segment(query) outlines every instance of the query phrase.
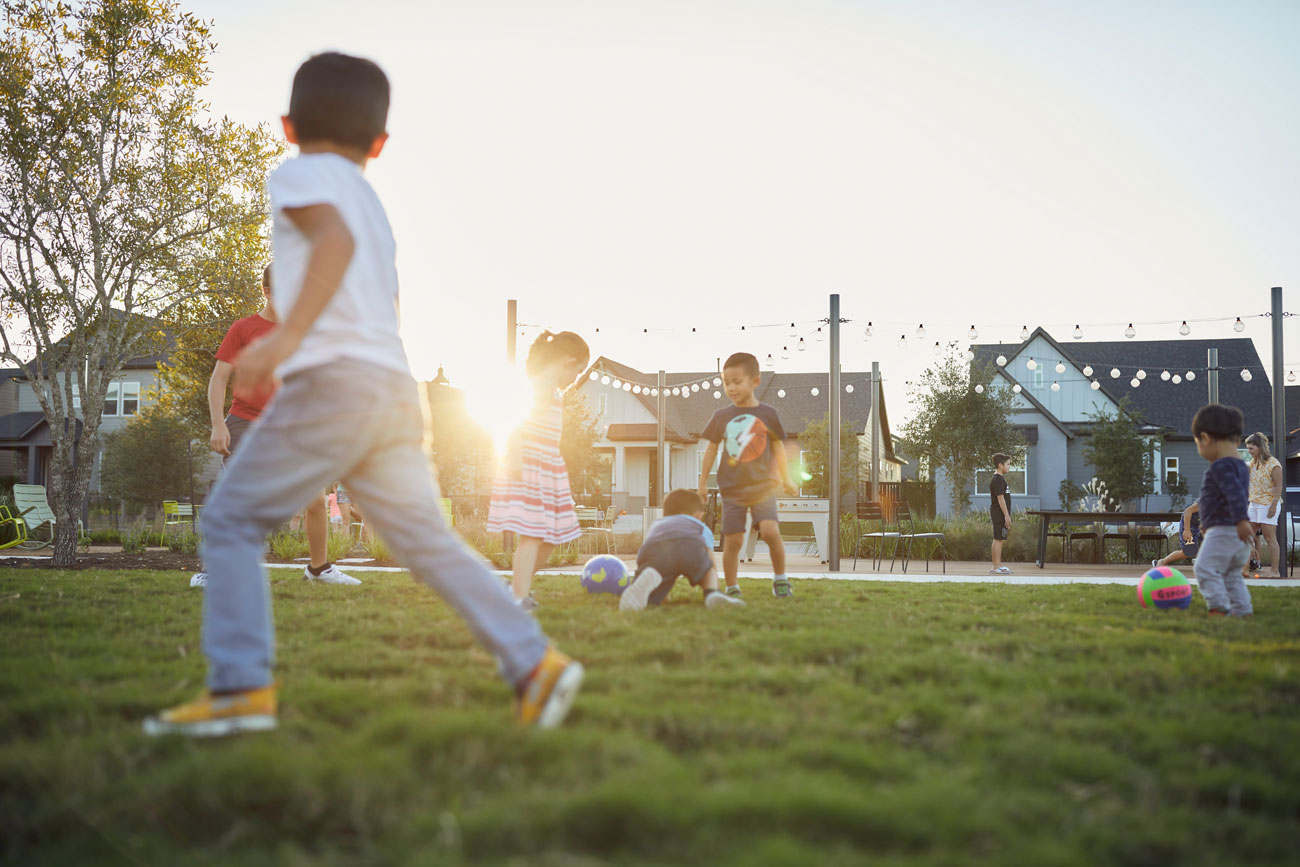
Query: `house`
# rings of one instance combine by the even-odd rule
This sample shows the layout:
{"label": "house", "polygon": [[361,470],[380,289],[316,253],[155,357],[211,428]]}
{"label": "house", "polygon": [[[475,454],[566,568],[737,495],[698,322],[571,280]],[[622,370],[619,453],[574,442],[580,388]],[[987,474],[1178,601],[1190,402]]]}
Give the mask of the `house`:
{"label": "house", "polygon": [[[1153,511],[1170,508],[1169,484],[1180,476],[1186,480],[1188,502],[1196,498],[1207,463],[1198,456],[1190,428],[1195,411],[1207,402],[1207,349],[1219,350],[1219,400],[1243,410],[1247,431],[1272,431],[1272,390],[1251,339],[1082,342],[1061,343],[1040,327],[1021,344],[973,344],[974,364],[995,366],[994,388],[1020,390],[1014,397],[1013,421],[1027,442],[1025,463],[1008,474],[1014,509],[1061,508],[1057,489],[1065,478],[1082,486],[1096,474],[1082,457],[1091,425],[1089,416],[1101,410],[1114,414],[1125,395],[1142,415],[1144,432],[1164,437],[1157,453],[1155,494],[1147,498],[1144,507]],[[953,510],[948,482],[937,472],[937,512],[950,515]],[[973,496],[986,495],[978,476],[969,480]],[[1252,379],[1244,381],[1240,371],[1249,369]]]}
{"label": "house", "polygon": [[[658,398],[650,393],[657,385],[658,373],[646,373],[603,356],[593,361],[579,389],[602,436],[596,446],[608,465],[606,486],[612,507],[634,514],[659,499],[657,438],[658,424]],[[719,372],[673,372],[665,375],[667,391],[665,429],[669,488],[696,488],[707,444],[701,435],[713,413],[724,405]],[[796,483],[802,479],[802,456],[797,439],[810,422],[821,422],[829,410],[827,373],[779,373],[763,371],[755,397],[777,408],[787,435],[786,452]],[[842,373],[841,417],[859,436],[859,479],[869,477],[871,432],[873,422],[870,372]],[[882,391],[879,423],[879,481],[900,481],[903,461],[895,455]],[[850,502],[854,492],[844,491],[845,502]]]}

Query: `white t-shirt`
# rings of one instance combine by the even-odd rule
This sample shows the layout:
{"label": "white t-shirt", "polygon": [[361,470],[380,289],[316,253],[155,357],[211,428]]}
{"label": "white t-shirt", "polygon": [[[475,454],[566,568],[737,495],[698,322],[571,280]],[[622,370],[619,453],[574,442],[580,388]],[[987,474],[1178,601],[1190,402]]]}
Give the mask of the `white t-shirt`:
{"label": "white t-shirt", "polygon": [[408,362],[398,332],[398,284],[395,266],[395,242],[383,206],[357,163],[334,153],[320,153],[295,156],[272,172],[267,183],[273,222],[272,302],[280,318],[287,317],[301,291],[312,244],[283,211],[287,209],[328,203],[338,211],[354,239],[354,252],[339,289],[305,336],[296,352],[276,370],[281,377],[346,357],[409,374]]}

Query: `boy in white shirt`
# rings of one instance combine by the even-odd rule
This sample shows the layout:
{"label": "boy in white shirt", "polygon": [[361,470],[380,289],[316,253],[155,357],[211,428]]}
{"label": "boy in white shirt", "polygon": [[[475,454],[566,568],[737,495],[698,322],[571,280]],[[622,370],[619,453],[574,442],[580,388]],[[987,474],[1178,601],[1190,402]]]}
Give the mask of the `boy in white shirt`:
{"label": "boy in white shirt", "polygon": [[437,490],[421,448],[423,424],[417,393],[398,333],[395,245],[383,206],[361,172],[369,159],[378,158],[387,138],[388,80],[377,64],[331,52],[308,59],[295,74],[285,134],[300,152],[273,172],[268,181],[273,221],[273,302],[285,314],[280,329],[245,350],[235,362],[236,387],[255,393],[284,380],[276,398],[223,475],[203,516],[204,562],[211,564],[205,597],[203,647],[209,659],[208,689],[197,698],[144,721],[145,732],[210,736],[277,726],[269,584],[260,562],[264,535],[329,484],[340,477],[382,537],[417,578],[439,592],[465,620],[480,643],[499,660],[501,675],[517,690],[516,716],[521,724],[550,728],[563,720],[582,682],[583,666],[552,648],[534,619],[515,605],[508,591],[449,530],[441,517]]}

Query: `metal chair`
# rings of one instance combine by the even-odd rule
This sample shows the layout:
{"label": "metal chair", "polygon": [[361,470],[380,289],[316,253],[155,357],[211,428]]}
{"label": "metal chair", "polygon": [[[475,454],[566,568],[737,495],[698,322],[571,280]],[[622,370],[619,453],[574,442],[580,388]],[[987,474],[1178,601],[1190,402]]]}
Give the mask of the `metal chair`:
{"label": "metal chair", "polygon": [[[1062,523],[1056,525],[1048,524],[1047,539],[1056,538],[1062,539],[1062,562],[1066,563],[1070,562],[1070,549],[1068,543],[1068,524]],[[1044,552],[1044,558],[1046,558],[1046,552]]]}
{"label": "metal chair", "polygon": [[871,539],[875,541],[872,560],[874,569],[878,570],[880,564],[883,560],[882,542],[886,539],[893,539],[894,544],[891,554],[891,573],[896,556],[901,535],[901,531],[886,531],[885,526],[885,516],[880,504],[874,501],[858,502],[856,509],[857,517],[860,522],[877,522],[878,532],[861,533],[855,543],[854,566],[855,570],[861,544],[863,539]]}
{"label": "metal chair", "polygon": [[[1125,545],[1125,563],[1131,563],[1133,551],[1132,538],[1128,523],[1104,522],[1101,543],[1101,562],[1106,563],[1107,542],[1114,540],[1122,540]],[[1118,527],[1123,526],[1123,532],[1105,532],[1107,527]]]}
{"label": "metal chair", "polygon": [[[612,521],[607,521],[603,519],[599,510],[595,507],[574,506],[579,525],[585,534],[592,532],[606,535],[607,543],[607,553],[617,554],[616,543],[612,526]],[[606,515],[613,511],[607,510]]]}
{"label": "metal chair", "polygon": [[164,518],[162,530],[160,536],[161,540],[165,545],[165,538],[168,527],[189,524],[192,531],[194,520],[194,506],[189,503],[183,503],[173,500],[164,500],[163,505]]}
{"label": "metal chair", "polygon": [[[19,543],[20,548],[37,549],[53,544],[56,518],[48,503],[45,486],[16,484],[13,487],[15,508],[26,527],[23,541]],[[46,539],[35,538],[36,534],[42,527],[46,528]]]}
{"label": "metal chair", "polygon": [[14,538],[0,544],[0,550],[24,544],[27,538],[26,525],[22,518],[13,516],[7,506],[0,505],[0,528],[8,526],[13,528]]}
{"label": "metal chair", "polygon": [[1089,541],[1093,543],[1093,551],[1095,556],[1098,552],[1101,540],[1101,535],[1094,530],[1088,531],[1069,531],[1067,541],[1067,549],[1068,553],[1067,562],[1073,562],[1073,544],[1077,541]]}
{"label": "metal chair", "polygon": [[[1141,550],[1144,542],[1151,542],[1157,545],[1161,553],[1156,559],[1161,559],[1169,553],[1169,537],[1164,528],[1163,524],[1156,522],[1142,522],[1136,524],[1138,532],[1134,546],[1134,552],[1139,563],[1145,561]],[[1154,528],[1158,528],[1159,532],[1142,532],[1142,528]]]}
{"label": "metal chair", "polygon": [[448,527],[455,527],[455,516],[453,510],[453,506],[451,498],[443,497],[439,501],[439,507],[445,522]]}
{"label": "metal chair", "polygon": [[[895,517],[901,533],[901,539],[905,542],[903,562],[903,572],[907,573],[908,565],[912,558],[912,547],[915,541],[920,540],[928,542],[937,541],[943,567],[943,574],[946,574],[946,535],[941,532],[929,532],[915,533],[914,520],[909,505],[905,499],[899,499],[895,506]],[[932,548],[927,546],[925,561],[927,574]],[[903,522],[907,523],[908,532],[902,532]]]}

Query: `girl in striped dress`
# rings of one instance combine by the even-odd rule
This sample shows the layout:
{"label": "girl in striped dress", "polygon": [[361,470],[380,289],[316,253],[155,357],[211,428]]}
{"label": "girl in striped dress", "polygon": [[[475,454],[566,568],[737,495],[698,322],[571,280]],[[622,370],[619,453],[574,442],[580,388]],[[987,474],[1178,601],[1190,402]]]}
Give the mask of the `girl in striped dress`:
{"label": "girl in striped dress", "polygon": [[574,384],[589,362],[589,347],[575,332],[548,333],[541,334],[530,348],[525,369],[534,386],[535,400],[528,418],[511,439],[502,473],[494,482],[488,522],[488,532],[513,532],[517,537],[513,563],[512,589],[517,603],[530,611],[539,605],[530,592],[533,575],[547,561],[553,546],[575,540],[582,534],[574,510],[567,469],[560,452],[563,402],[562,390]]}

